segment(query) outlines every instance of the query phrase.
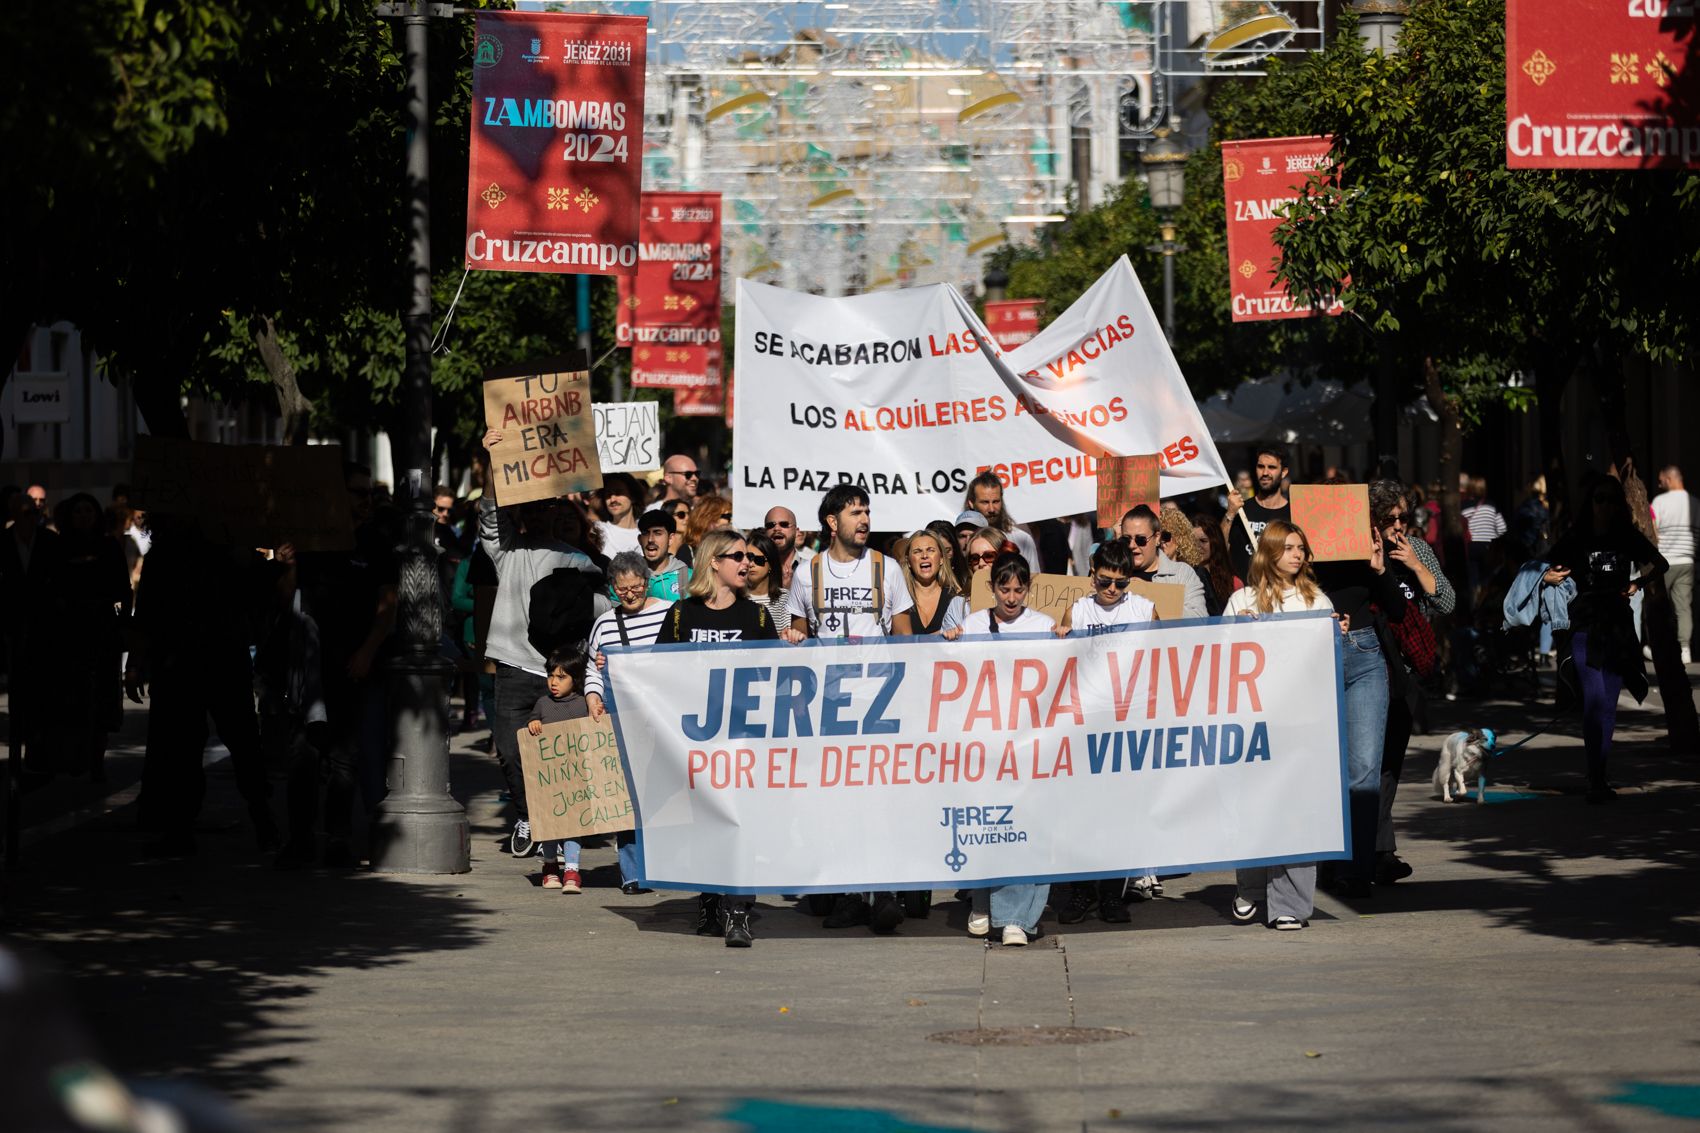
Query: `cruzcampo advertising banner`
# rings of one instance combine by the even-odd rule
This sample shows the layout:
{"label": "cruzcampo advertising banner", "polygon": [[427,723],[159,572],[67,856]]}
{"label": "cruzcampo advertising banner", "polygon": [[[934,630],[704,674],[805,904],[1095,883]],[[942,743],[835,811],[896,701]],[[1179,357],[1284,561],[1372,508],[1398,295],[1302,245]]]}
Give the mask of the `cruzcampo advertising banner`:
{"label": "cruzcampo advertising banner", "polygon": [[1700,5],[1693,0],[1506,0],[1506,160],[1509,168],[1700,168],[1700,115],[1692,60]]}
{"label": "cruzcampo advertising banner", "polygon": [[625,275],[637,270],[646,21],[643,17],[523,12],[488,12],[477,15],[474,64],[465,258],[470,269]]}
{"label": "cruzcampo advertising banner", "polygon": [[[1275,229],[1285,220],[1285,206],[1299,197],[1308,179],[1320,169],[1326,170],[1332,145],[1330,135],[1227,142],[1221,144],[1225,198],[1232,321],[1239,322],[1310,317],[1315,311],[1304,299],[1293,297],[1275,274],[1281,263],[1281,251],[1274,238]],[[1337,299],[1325,312],[1337,316],[1344,308]]]}
{"label": "cruzcampo advertising banner", "polygon": [[679,646],[607,651],[613,715],[638,814],[643,879],[658,888],[743,892],[825,892],[926,889],[1067,878],[1121,877],[1142,869],[1189,871],[1343,858],[1347,844],[1339,631],[1325,613],[1128,628],[1095,636],[878,639],[844,643]]}
{"label": "cruzcampo advertising banner", "polygon": [[721,363],[721,196],[717,193],[685,192],[651,192],[642,194],[638,269],[634,277],[620,279],[616,343],[633,347],[631,377],[633,388],[700,388],[719,384]]}
{"label": "cruzcampo advertising banner", "polygon": [[945,284],[837,298],[809,295],[740,279],[738,287],[735,427],[731,489],[738,526],[756,526],[773,505],[814,516],[823,493],[838,482],[853,482],[869,492],[875,530],[910,530],[960,513],[968,481],[990,469],[1004,482],[1008,511],[1018,523],[1096,510],[1098,457],[1156,453],[1162,460],[1161,490],[1165,497],[1226,483],[1224,468],[1143,289],[1125,255],[1068,309],[1024,345],[1000,351],[968,301]]}

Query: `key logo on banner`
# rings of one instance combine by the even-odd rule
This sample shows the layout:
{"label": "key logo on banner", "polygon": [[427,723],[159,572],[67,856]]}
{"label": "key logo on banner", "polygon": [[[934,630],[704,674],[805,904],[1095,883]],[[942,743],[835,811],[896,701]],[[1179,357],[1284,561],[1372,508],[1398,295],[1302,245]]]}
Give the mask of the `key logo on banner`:
{"label": "key logo on banner", "polygon": [[477,16],[465,254],[469,269],[628,275],[638,266],[638,221],[647,22],[643,17],[523,12],[482,12]]}
{"label": "key logo on banner", "polygon": [[[1298,198],[1310,177],[1327,169],[1333,142],[1329,135],[1227,142],[1221,143],[1226,214],[1232,322],[1311,317],[1315,312],[1304,300],[1293,297],[1275,275],[1281,261],[1281,252],[1274,239],[1274,231],[1285,219],[1285,207]],[[1342,314],[1344,306],[1337,298],[1325,311],[1331,315]]]}

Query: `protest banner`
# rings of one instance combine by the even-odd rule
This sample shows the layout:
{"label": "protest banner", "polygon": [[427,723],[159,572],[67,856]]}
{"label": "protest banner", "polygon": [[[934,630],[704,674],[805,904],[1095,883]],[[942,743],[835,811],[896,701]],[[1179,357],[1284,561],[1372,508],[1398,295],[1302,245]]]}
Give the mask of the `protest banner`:
{"label": "protest banner", "polygon": [[[1311,175],[1328,170],[1333,137],[1325,135],[1225,142],[1221,143],[1225,199],[1232,322],[1311,317],[1315,312],[1306,299],[1290,295],[1285,283],[1275,279],[1282,255],[1273,233],[1285,219],[1285,207],[1298,198]],[[1325,311],[1331,315],[1343,314],[1344,306],[1337,297]]]}
{"label": "protest banner", "polygon": [[569,839],[633,829],[637,822],[613,729],[606,719],[598,724],[586,718],[543,725],[541,734],[534,736],[524,727],[517,732],[532,836],[537,841]]}
{"label": "protest banner", "polygon": [[1013,300],[989,301],[985,302],[985,325],[999,347],[1008,350],[1023,345],[1034,337],[1038,330],[1041,299],[1018,299]]}
{"label": "protest banner", "polygon": [[1090,511],[1096,507],[1096,468],[1099,457],[1155,452],[1163,456],[1161,491],[1169,496],[1224,483],[1227,477],[1198,409],[1129,262],[1123,257],[1062,315],[1023,347],[999,353],[970,304],[948,284],[838,298],[802,294],[744,280],[738,281],[737,358],[741,395],[736,399],[732,478],[735,524],[755,526],[773,505],[812,515],[823,492],[839,482],[856,483],[868,492],[876,528],[909,530],[958,514],[969,480],[989,469],[1003,481],[1009,512],[1023,522]]}
{"label": "protest banner", "polygon": [[593,404],[594,428],[601,473],[649,471],[661,467],[660,446],[659,405],[655,402],[618,402]]}
{"label": "protest banner", "polygon": [[1506,164],[1510,168],[1700,169],[1700,117],[1694,97],[1693,46],[1698,8],[1693,0],[1507,0],[1505,45],[1506,113]]}
{"label": "protest banner", "polygon": [[491,486],[500,507],[599,488],[602,478],[591,407],[589,372],[566,372],[535,366],[504,372],[488,371],[483,387],[486,425],[503,433],[503,439],[489,449]]}
{"label": "protest banner", "polygon": [[640,869],[646,884],[667,889],[744,892],[831,892],[949,888],[1065,878],[1123,877],[1145,868],[1179,872],[1347,857],[1340,634],[1326,614],[1300,614],[1242,622],[1136,627],[1087,637],[1030,637],[964,644],[931,638],[608,649],[608,675],[619,742],[639,816]]}
{"label": "protest banner", "polygon": [[485,11],[476,16],[465,254],[468,269],[616,275],[630,275],[638,266],[638,218],[643,139],[646,18],[639,16]]}
{"label": "protest banner", "polygon": [[275,446],[210,444],[144,434],[136,438],[130,497],[132,505],[142,510],[197,519],[205,536],[233,546],[274,548],[288,542],[301,551],[343,551],[353,546],[352,516],[347,506],[341,446]]}
{"label": "protest banner", "polygon": [[1160,457],[1156,454],[1103,458],[1098,462],[1097,481],[1097,526],[1105,528],[1117,529],[1123,516],[1136,505],[1145,504],[1155,512],[1160,510]]}
{"label": "protest banner", "polygon": [[[1079,598],[1093,593],[1090,577],[1036,573],[1032,577],[1027,603],[1028,607],[1046,614],[1060,623],[1064,614]],[[1180,620],[1184,615],[1185,586],[1172,583],[1154,583],[1131,578],[1128,590],[1153,602],[1159,618],[1166,621]],[[975,572],[968,597],[971,610],[989,609],[995,602],[988,568]]]}
{"label": "protest banner", "polygon": [[1346,485],[1292,485],[1290,491],[1292,522],[1305,532],[1315,562],[1369,559],[1373,550],[1367,484]]}
{"label": "protest banner", "polygon": [[615,342],[633,347],[631,375],[633,388],[694,388],[718,384],[721,356],[721,198],[719,193],[685,192],[645,192],[642,197],[638,270],[632,278],[620,280]]}

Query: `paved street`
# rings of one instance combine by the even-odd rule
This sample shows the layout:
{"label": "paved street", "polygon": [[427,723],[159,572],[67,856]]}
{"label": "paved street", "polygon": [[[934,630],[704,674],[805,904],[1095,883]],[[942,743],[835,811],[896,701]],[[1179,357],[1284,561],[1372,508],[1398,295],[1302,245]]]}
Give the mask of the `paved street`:
{"label": "paved street", "polygon": [[[502,854],[496,771],[467,735],[456,739],[455,784],[472,813],[473,872],[448,879],[268,870],[251,847],[226,761],[214,766],[198,861],[139,862],[133,805],[142,715],[132,712],[107,785],[60,783],[31,795],[26,868],[6,881],[7,928],[15,941],[53,957],[120,1073],[188,1077],[225,1093],[264,1128],[425,1132],[439,1130],[1192,1130],[1248,1128],[1601,1131],[1684,1127],[1700,1114],[1696,880],[1700,781],[1693,761],[1668,755],[1661,720],[1639,708],[1622,715],[1614,780],[1627,788],[1611,807],[1585,807],[1575,719],[1493,765],[1493,803],[1444,806],[1427,789],[1440,735],[1418,739],[1398,811],[1402,850],[1416,876],[1355,909],[1324,894],[1309,930],[1289,935],[1229,923],[1230,876],[1201,874],[1169,882],[1165,899],[1135,908],[1132,927],[1056,926],[1028,950],[986,948],[963,933],[965,906],[940,891],[932,916],[882,940],[861,929],[833,933],[778,899],[763,899],[754,950],[739,952],[690,934],[691,894],[619,895],[610,844],[587,852],[587,892],[566,898],[533,887],[535,865]],[[1490,725],[1515,740],[1549,715],[1542,705],[1460,702],[1435,705],[1435,728]]]}

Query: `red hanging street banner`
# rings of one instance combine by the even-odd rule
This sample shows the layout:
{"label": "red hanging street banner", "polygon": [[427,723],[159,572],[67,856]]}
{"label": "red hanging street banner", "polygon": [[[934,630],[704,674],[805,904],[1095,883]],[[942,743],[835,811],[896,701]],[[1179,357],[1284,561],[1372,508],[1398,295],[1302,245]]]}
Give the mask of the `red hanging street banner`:
{"label": "red hanging street banner", "polygon": [[985,325],[993,338],[1002,349],[1009,350],[1021,345],[1032,339],[1039,329],[1039,313],[1042,301],[1038,299],[1001,300],[985,302]]}
{"label": "red hanging street banner", "polygon": [[646,29],[644,17],[494,11],[477,16],[474,64],[465,258],[470,269],[625,275],[637,270]]}
{"label": "red hanging street banner", "polygon": [[1506,0],[1506,161],[1509,168],[1700,168],[1700,116],[1696,109],[1695,90],[1700,74],[1687,74],[1700,3],[1695,0]]}
{"label": "red hanging street banner", "polygon": [[620,279],[616,343],[631,346],[633,388],[696,388],[719,383],[721,310],[720,293],[721,237],[721,198],[719,193],[658,192],[642,194],[638,269],[632,280]]}
{"label": "red hanging street banner", "polygon": [[[1297,199],[1311,174],[1327,168],[1332,142],[1330,135],[1221,142],[1226,210],[1232,322],[1311,317],[1315,312],[1305,301],[1290,296],[1285,285],[1274,277],[1282,256],[1272,234],[1285,219],[1284,206]],[[1344,309],[1337,298],[1325,313],[1338,316]]]}

